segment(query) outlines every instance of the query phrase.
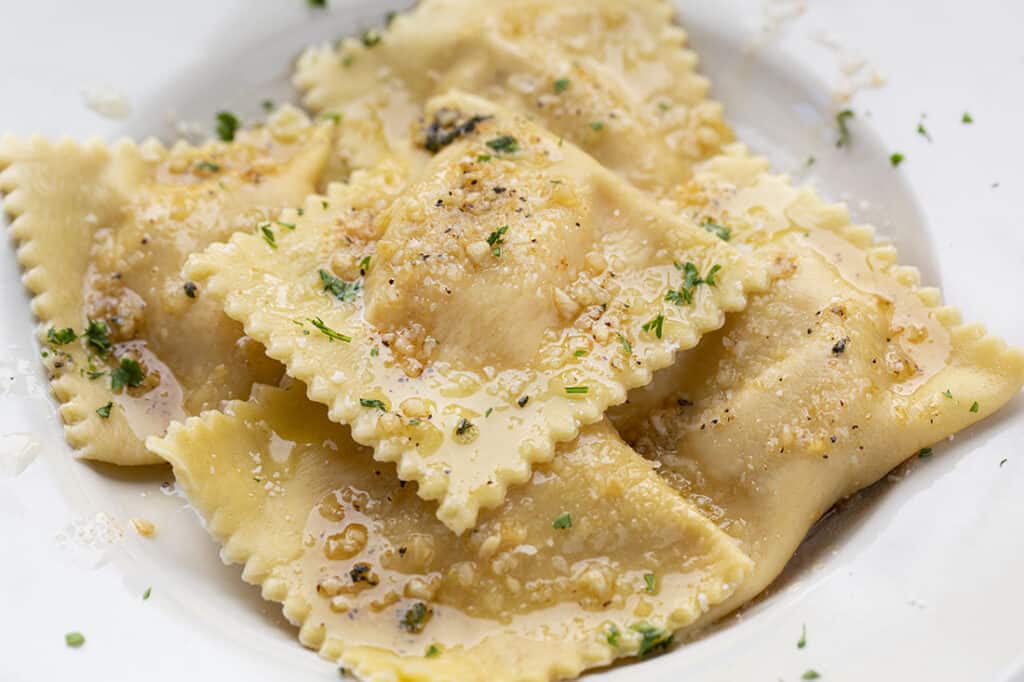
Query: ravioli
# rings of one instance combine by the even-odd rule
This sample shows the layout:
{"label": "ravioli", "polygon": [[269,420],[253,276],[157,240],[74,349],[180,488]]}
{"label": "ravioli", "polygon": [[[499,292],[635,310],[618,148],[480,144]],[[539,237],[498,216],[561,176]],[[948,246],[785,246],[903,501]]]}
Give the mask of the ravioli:
{"label": "ravioli", "polygon": [[875,243],[872,228],[852,225],[844,207],[824,204],[810,189],[794,189],[785,178],[766,174],[767,164],[735,146],[700,173],[684,199],[685,211],[730,229],[732,240],[750,245],[770,267],[775,282],[769,292],[752,297],[749,306],[679,359],[647,389],[631,394],[629,403],[611,415],[626,440],[659,464],[662,475],[737,540],[756,563],[753,573],[729,601],[716,610],[724,614],[755,596],[777,576],[813,524],[836,502],[877,481],[899,463],[996,411],[1019,392],[1024,381],[1024,354],[985,334],[979,325],[962,325],[957,310],[941,306],[938,290],[920,287],[917,269],[897,265],[894,247]]}
{"label": "ravioli", "polygon": [[422,153],[410,143],[410,131],[426,100],[454,88],[479,95],[527,115],[555,133],[582,148],[637,187],[657,193],[669,193],[690,178],[693,163],[713,156],[732,135],[723,119],[721,104],[706,99],[709,82],[695,72],[697,56],[685,48],[687,34],[672,23],[672,6],[662,0],[572,0],[556,3],[539,0],[425,0],[409,13],[396,16],[385,31],[368,30],[360,40],[344,39],[335,46],[312,47],[299,59],[294,81],[306,93],[304,103],[314,111],[342,113],[346,123],[339,151],[352,168],[366,168],[394,155],[421,163]]}
{"label": "ravioli", "polygon": [[702,334],[724,324],[724,312],[742,309],[747,289],[763,286],[763,274],[749,267],[740,253],[706,230],[677,219],[578,150],[517,115],[506,114],[477,98],[455,94],[432,102],[427,119],[445,118],[458,135],[390,205],[372,199],[380,180],[360,181],[324,199],[310,199],[302,216],[287,214],[280,221],[296,227],[262,235],[242,234],[191,259],[187,271],[276,358],[286,364],[290,375],[310,385],[310,397],[331,407],[330,418],[352,427],[356,441],[374,448],[379,461],[397,461],[400,478],[417,482],[421,498],[439,501],[438,517],[457,533],[473,527],[478,508],[499,505],[509,485],[527,481],[532,463],[550,460],[556,442],[574,439],[580,426],[599,421],[606,407],[625,401],[626,390],[649,382],[652,372],[670,364],[676,349],[694,347]]}
{"label": "ravioli", "polygon": [[672,630],[692,623],[731,594],[752,566],[736,544],[684,500],[602,422],[584,429],[576,441],[559,446],[559,457],[538,467],[529,483],[512,492],[499,508],[483,512],[475,531],[459,538],[435,519],[434,509],[350,439],[348,430],[328,420],[322,407],[308,402],[297,385],[288,390],[257,386],[249,403],[229,402],[224,413],[211,412],[172,426],[166,438],[149,440],[149,447],[172,464],[177,481],[222,547],[224,560],[244,564],[243,579],[262,586],[263,597],[283,603],[286,617],[301,628],[300,640],[368,680],[420,679],[460,681],[544,680],[575,675],[618,658],[667,646]]}
{"label": "ravioli", "polygon": [[65,424],[66,437],[78,457],[128,465],[160,462],[142,445],[145,437],[162,434],[169,422],[219,405],[221,400],[247,396],[253,381],[275,382],[282,372],[205,293],[180,277],[185,256],[238,230],[249,230],[262,221],[271,221],[283,207],[297,205],[316,188],[332,141],[333,123],[311,125],[304,115],[292,109],[280,112],[264,127],[242,133],[230,144],[216,142],[195,148],[180,143],[169,150],[152,141],[140,146],[123,141],[108,149],[97,141],[83,144],[5,137],[0,144],[0,192],[7,193],[3,206],[15,218],[11,227],[36,316],[45,360]]}

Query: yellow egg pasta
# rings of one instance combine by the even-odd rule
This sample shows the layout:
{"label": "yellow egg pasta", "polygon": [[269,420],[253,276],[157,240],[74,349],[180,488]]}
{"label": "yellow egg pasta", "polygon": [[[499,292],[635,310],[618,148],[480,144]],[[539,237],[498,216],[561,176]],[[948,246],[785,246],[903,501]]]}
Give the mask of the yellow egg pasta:
{"label": "yellow egg pasta", "polygon": [[410,12],[396,16],[385,31],[369,30],[360,38],[341,40],[337,46],[311,47],[299,60],[294,79],[311,110],[342,114],[346,123],[339,147],[340,156],[353,168],[368,168],[383,158],[402,157],[418,164],[425,155],[410,143],[410,132],[426,100],[455,88],[477,94],[531,117],[559,136],[576,144],[640,189],[666,194],[690,178],[692,165],[715,154],[732,135],[723,120],[721,104],[706,99],[708,80],[696,73],[697,55],[685,48],[687,34],[672,22],[673,7],[663,0],[571,0],[555,3],[543,0],[423,0]]}
{"label": "yellow egg pasta", "polygon": [[222,546],[223,559],[244,565],[243,579],[261,586],[265,598],[283,603],[287,619],[301,627],[300,640],[366,680],[508,681],[565,678],[621,657],[664,648],[676,628],[694,623],[734,591],[752,565],[732,540],[666,484],[645,460],[625,446],[606,422],[587,427],[574,442],[560,445],[558,458],[537,467],[531,481],[511,492],[499,507],[482,512],[476,529],[460,538],[435,519],[434,508],[397,480],[392,465],[377,463],[295,385],[289,390],[258,387],[249,403],[229,402],[224,413],[211,412],[172,426],[166,438],[149,440],[150,447],[173,465],[176,480]]}
{"label": "yellow egg pasta", "polygon": [[49,142],[38,137],[25,141],[6,136],[0,143],[0,192],[6,193],[4,208],[14,218],[11,228],[33,300],[45,362],[64,418],[66,436],[78,457],[128,465],[160,462],[142,446],[146,436],[162,434],[169,422],[219,405],[221,400],[246,396],[253,381],[274,382],[282,371],[204,293],[179,275],[185,256],[240,229],[250,230],[261,221],[272,221],[283,207],[297,205],[316,188],[332,141],[333,123],[311,125],[305,115],[290,108],[275,115],[267,126],[239,134],[237,141],[193,147],[180,143],[169,150],[152,141],[140,146],[122,141],[109,149],[100,143]]}
{"label": "yellow egg pasta", "polygon": [[355,440],[374,448],[377,459],[397,462],[401,479],[417,482],[421,498],[439,501],[438,517],[458,533],[473,527],[478,508],[499,505],[509,485],[527,481],[532,463],[550,460],[556,442],[573,439],[581,426],[599,421],[606,407],[624,401],[627,390],[648,382],[653,371],[669,365],[677,349],[694,347],[702,334],[724,324],[724,312],[742,309],[747,289],[763,286],[763,275],[720,238],[695,225],[682,222],[572,146],[517,115],[507,114],[477,98],[454,95],[433,102],[427,120],[443,114],[459,134],[390,205],[368,200],[382,183],[374,173],[324,198],[310,198],[302,216],[285,213],[280,222],[296,226],[266,234],[242,234],[191,259],[188,271],[274,358],[286,363],[290,375],[310,385],[310,397],[331,407],[331,419],[352,426]]}
{"label": "yellow egg pasta", "polygon": [[720,611],[732,610],[757,594],[778,575],[813,523],[840,500],[877,481],[907,457],[932,454],[931,446],[997,410],[1020,391],[1024,378],[1024,354],[972,325],[962,325],[957,310],[941,306],[938,290],[920,286],[917,269],[897,265],[894,247],[875,243],[872,228],[852,225],[844,207],[826,204],[810,190],[793,188],[785,178],[767,174],[767,163],[736,146],[701,170],[683,200],[685,212],[730,230],[732,241],[751,245],[775,278],[770,291],[752,297],[749,305],[694,349],[680,355],[675,365],[611,415],[627,441],[659,463],[662,475],[740,543],[756,563],[751,577]]}

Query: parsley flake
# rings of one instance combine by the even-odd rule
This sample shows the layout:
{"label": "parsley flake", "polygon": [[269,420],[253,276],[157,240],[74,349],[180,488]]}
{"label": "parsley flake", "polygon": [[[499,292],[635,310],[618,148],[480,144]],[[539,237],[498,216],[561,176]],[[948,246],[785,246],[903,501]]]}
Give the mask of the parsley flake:
{"label": "parsley flake", "polygon": [[658,108],[663,112],[667,112],[667,111],[671,110],[672,106],[670,102],[664,101],[660,101],[658,104]]}
{"label": "parsley flake", "polygon": [[617,333],[618,339],[623,349],[627,355],[632,355],[633,351],[632,345],[626,337],[621,333]]}
{"label": "parsley flake", "polygon": [[367,29],[362,35],[361,39],[364,46],[368,48],[372,48],[378,45],[383,40],[380,32],[374,29]]}
{"label": "parsley flake", "polygon": [[631,629],[639,633],[642,638],[636,655],[643,656],[657,650],[666,648],[671,644],[672,638],[672,634],[663,629],[657,628],[644,621],[631,626]]}
{"label": "parsley flake", "polygon": [[652,594],[656,592],[657,586],[657,582],[655,574],[651,573],[645,573],[643,576],[646,591]]}
{"label": "parsley flake", "polygon": [[460,419],[456,426],[455,432],[456,436],[463,436],[472,430],[474,426],[472,422],[465,418],[460,418]]}
{"label": "parsley flake", "polygon": [[76,631],[74,632],[69,632],[65,634],[65,642],[68,647],[76,648],[82,646],[85,642],[85,636],[81,633]]}
{"label": "parsley flake", "polygon": [[564,512],[555,517],[552,524],[552,528],[558,530],[564,530],[572,527],[572,518],[570,512]]}
{"label": "parsley flake", "polygon": [[500,154],[509,154],[514,153],[519,150],[519,144],[517,139],[511,136],[505,135],[493,139],[486,142],[487,147]]}
{"label": "parsley flake", "polygon": [[452,109],[441,109],[426,130],[426,135],[424,145],[428,151],[435,153],[446,147],[462,136],[473,133],[478,125],[492,117],[476,115],[460,123],[452,117]]}
{"label": "parsley flake", "polygon": [[588,355],[588,351],[581,349],[580,350],[576,350],[573,355],[578,358],[587,356]]}
{"label": "parsley flake", "polygon": [[379,348],[375,346],[370,350],[370,356],[373,357],[378,357],[379,355]]}
{"label": "parsley flake", "polygon": [[51,327],[47,332],[47,338],[50,343],[57,345],[65,345],[74,341],[77,339],[77,335],[72,328],[56,329]]}
{"label": "parsley flake", "polygon": [[731,237],[731,229],[717,224],[708,218],[701,226],[702,228],[710,233],[714,234],[724,241],[730,241]]}
{"label": "parsley flake", "polygon": [[357,282],[348,282],[336,277],[326,270],[320,269],[318,274],[323,285],[323,291],[328,292],[341,302],[345,302],[353,300],[361,289],[362,285]]}
{"label": "parsley flake", "polygon": [[840,148],[849,146],[851,142],[851,135],[849,127],[849,121],[855,117],[855,113],[851,110],[847,109],[839,112],[836,116],[836,120],[839,131],[839,136],[835,146]]}
{"label": "parsley flake", "polygon": [[964,112],[961,121],[964,124],[973,124],[974,120],[972,116],[969,112]]}
{"label": "parsley flake", "polygon": [[485,418],[489,417],[493,412],[494,407],[490,407],[485,411],[484,416]]}
{"label": "parsley flake", "polygon": [[400,627],[408,632],[416,634],[421,633],[433,613],[423,602],[417,602],[405,612],[400,623]]}
{"label": "parsley flake", "polygon": [[202,172],[216,173],[221,170],[221,166],[215,163],[207,161],[200,161],[195,166],[195,170]]}
{"label": "parsley flake", "polygon": [[645,332],[653,332],[658,339],[661,339],[663,334],[663,326],[665,318],[664,315],[659,313],[655,318],[642,325],[642,330]]}
{"label": "parsley flake", "polygon": [[701,278],[697,268],[691,261],[684,264],[675,263],[676,269],[684,272],[684,281],[678,290],[671,290],[666,293],[665,300],[679,305],[692,304],[694,292],[697,286],[704,284],[713,287],[717,287],[716,276],[723,266],[716,264],[710,269],[706,277]]}
{"label": "parsley flake", "polygon": [[327,0],[306,0],[309,7],[317,9],[323,9],[327,7]]}
{"label": "parsley flake", "polygon": [[596,132],[600,132],[604,130],[605,125],[603,121],[594,121],[590,123],[590,128]]}
{"label": "parsley flake", "polygon": [[608,628],[605,634],[605,638],[608,644],[613,647],[619,647],[619,642],[620,632],[618,628],[615,624],[611,624]]}
{"label": "parsley flake", "polygon": [[894,168],[899,166],[905,159],[904,154],[896,152],[898,153],[893,153],[890,157],[890,163]]}
{"label": "parsley flake", "polygon": [[567,90],[571,86],[571,81],[567,78],[560,78],[554,82],[553,89],[555,94],[561,94]]}
{"label": "parsley flake", "polygon": [[143,594],[142,598],[143,600],[147,600],[149,599],[151,595],[152,589],[151,587],[147,587]]}
{"label": "parsley flake", "polygon": [[241,123],[237,116],[230,112],[226,111],[221,111],[216,114],[216,122],[217,120],[216,130],[218,137],[225,142],[230,142],[234,140],[237,130],[241,127]]}
{"label": "parsley flake", "polygon": [[818,672],[812,669],[809,669],[801,675],[801,679],[806,680],[813,680],[818,679],[822,676]]}
{"label": "parsley flake", "polygon": [[971,406],[969,411],[972,413],[978,413],[980,408],[979,402],[975,401]]}
{"label": "parsley flake", "polygon": [[387,409],[385,405],[381,400],[377,399],[372,399],[360,398],[360,406],[368,408],[373,408],[377,409],[381,411],[386,411]]}
{"label": "parsley flake", "polygon": [[917,126],[916,132],[930,142],[934,141],[933,140],[930,134],[924,125],[923,119]]}
{"label": "parsley flake", "polygon": [[96,352],[100,357],[104,357],[109,351],[112,345],[108,335],[109,329],[105,322],[89,320],[86,328],[83,334],[88,348]]}
{"label": "parsley flake", "polygon": [[270,113],[274,108],[274,101],[270,99],[265,99],[261,102],[261,106],[264,111]]}
{"label": "parsley flake", "polygon": [[918,453],[918,458],[924,459],[932,456],[934,450],[930,447],[926,447],[921,449]]}
{"label": "parsley flake", "polygon": [[100,407],[96,411],[100,418],[107,419],[110,417],[111,410],[113,406],[111,401],[106,404]]}
{"label": "parsley flake", "polygon": [[801,635],[796,645],[798,649],[802,649],[806,647],[807,642],[806,637],[806,626],[804,623],[802,626]]}
{"label": "parsley flake", "polygon": [[425,655],[426,658],[432,658],[437,657],[441,653],[439,648],[435,645],[431,644],[427,649]]}
{"label": "parsley flake", "polygon": [[353,338],[335,331],[326,325],[321,318],[317,317],[309,320],[309,322],[323,334],[329,338],[331,342],[338,340],[347,343],[351,342]]}
{"label": "parsley flake", "polygon": [[570,395],[580,395],[589,393],[589,386],[569,386],[565,388],[565,392]]}
{"label": "parsley flake", "polygon": [[371,261],[371,256],[366,256],[360,261],[359,266],[361,275],[365,276],[369,269]]}
{"label": "parsley flake", "polygon": [[271,248],[276,250],[278,248],[275,235],[269,224],[263,224],[258,227],[262,234],[264,240]]}
{"label": "parsley flake", "polygon": [[491,233],[486,240],[489,246],[491,246],[491,252],[494,257],[500,257],[502,254],[502,246],[505,242],[504,237],[510,227],[508,225],[504,225]]}
{"label": "parsley flake", "polygon": [[951,390],[947,389],[941,394],[945,397],[952,400],[953,396]]}
{"label": "parsley flake", "polygon": [[140,387],[146,376],[138,362],[130,358],[121,358],[119,366],[114,368],[111,372],[111,389],[115,391],[121,390],[125,387],[134,388]]}

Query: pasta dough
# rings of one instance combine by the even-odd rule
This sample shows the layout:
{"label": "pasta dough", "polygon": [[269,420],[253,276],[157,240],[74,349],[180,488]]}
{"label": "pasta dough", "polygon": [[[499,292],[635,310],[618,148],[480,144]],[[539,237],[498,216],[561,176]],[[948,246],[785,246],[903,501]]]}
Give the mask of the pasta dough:
{"label": "pasta dough", "polygon": [[296,205],[315,190],[331,144],[333,124],[313,125],[295,109],[279,112],[267,126],[243,133],[232,144],[212,143],[196,148],[180,144],[168,150],[151,141],[140,147],[124,141],[109,149],[98,143],[48,142],[38,137],[24,142],[7,136],[0,143],[0,191],[7,193],[5,208],[15,219],[11,227],[40,326],[44,355],[65,424],[66,437],[79,457],[121,464],[147,464],[161,461],[143,447],[145,437],[162,434],[170,421],[219,405],[221,400],[248,395],[252,381],[275,382],[282,372],[203,292],[181,278],[180,267],[189,253],[263,221],[272,220],[283,206]]}
{"label": "pasta dough", "polygon": [[244,580],[261,585],[264,597],[283,603],[286,616],[301,627],[300,640],[368,680],[420,679],[459,681],[541,680],[577,675],[584,669],[663,646],[673,629],[691,623],[729,595],[750,568],[750,562],[731,540],[678,495],[603,422],[584,429],[576,442],[560,445],[558,458],[538,467],[531,481],[512,492],[499,508],[483,512],[475,531],[458,538],[434,518],[434,509],[397,480],[390,465],[377,464],[295,386],[288,390],[258,387],[249,403],[231,402],[224,413],[208,413],[171,428],[166,439],[150,439],[149,447],[173,464],[176,479],[223,547],[224,560],[244,564]]}
{"label": "pasta dough", "polygon": [[732,240],[755,245],[757,255],[771,265],[775,281],[769,292],[752,297],[749,307],[685,354],[647,389],[632,393],[629,403],[611,415],[628,442],[659,463],[662,475],[739,542],[755,561],[755,572],[719,612],[731,611],[757,594],[778,575],[813,523],[835,503],[878,480],[903,460],[996,411],[1020,391],[1024,378],[1024,355],[973,325],[961,325],[957,311],[940,305],[938,290],[920,287],[917,270],[897,265],[893,247],[874,244],[872,228],[851,225],[844,207],[824,204],[811,190],[792,188],[785,178],[766,174],[767,163],[734,146],[700,173],[684,200],[686,211],[732,229]]}
{"label": "pasta dough", "polygon": [[373,199],[378,186],[401,186],[368,176],[326,198],[308,200],[303,216],[286,214],[280,222],[296,226],[272,234],[240,234],[190,261],[188,269],[275,358],[287,364],[290,375],[310,385],[310,398],[331,406],[331,419],[352,426],[355,440],[373,448],[380,461],[397,461],[401,479],[416,481],[421,498],[440,501],[438,517],[457,533],[473,527],[478,508],[499,505],[508,485],[527,481],[531,463],[550,460],[556,442],[574,439],[580,426],[599,421],[606,406],[624,401],[626,390],[648,382],[652,372],[670,364],[676,349],[693,347],[703,333],[722,326],[725,312],[743,308],[746,289],[763,286],[763,277],[724,241],[693,224],[681,222],[570,145],[520,117],[506,114],[479,99],[455,94],[432,103],[427,120],[443,118],[460,134],[393,203]]}
{"label": "pasta dough", "polygon": [[406,157],[417,163],[422,153],[410,145],[410,130],[427,98],[459,88],[519,111],[584,149],[640,189],[667,194],[689,179],[693,163],[711,157],[730,136],[719,103],[707,100],[708,81],[695,72],[697,57],[685,47],[686,33],[672,23],[671,4],[662,0],[571,0],[555,3],[539,0],[425,0],[409,13],[397,15],[385,32],[368,31],[361,40],[345,39],[335,47],[311,47],[298,62],[294,82],[306,93],[305,102],[312,110],[344,113],[345,125],[339,152],[353,168],[369,168],[383,158]]}

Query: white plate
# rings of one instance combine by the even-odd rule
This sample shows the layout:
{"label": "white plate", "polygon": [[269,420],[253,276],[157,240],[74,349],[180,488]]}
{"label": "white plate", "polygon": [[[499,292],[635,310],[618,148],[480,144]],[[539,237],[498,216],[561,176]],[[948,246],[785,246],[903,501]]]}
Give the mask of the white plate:
{"label": "white plate", "polygon": [[[1019,279],[1024,260],[1024,172],[1020,170],[1024,59],[1018,33],[1024,22],[1024,4],[1002,0],[915,0],[818,3],[793,19],[770,22],[806,4],[800,0],[684,0],[679,2],[704,66],[740,135],[799,180],[813,180],[829,198],[848,199],[857,218],[874,222],[900,246],[904,262],[920,265],[929,283],[942,283],[948,300],[1016,345],[1024,345]],[[265,603],[225,565],[182,498],[160,494],[167,468],[126,469],[71,461],[38,363],[31,318],[10,242],[0,252],[0,435],[0,664],[0,681],[55,679],[179,681],[183,679],[334,680],[333,667],[301,648],[275,605]],[[1024,399],[1019,397],[998,416],[936,448],[936,458],[913,464],[904,481],[882,483],[821,524],[769,596],[699,641],[667,655],[591,676],[603,680],[795,680],[812,667],[826,680],[1024,680],[1024,640],[1018,622],[1023,601],[1024,459]],[[2,0],[0,131],[78,136],[169,135],[165,114],[208,123],[221,107],[256,116],[261,99],[293,97],[286,82],[291,60],[304,45],[363,29],[406,1],[333,0],[330,13],[307,10],[304,0],[148,3]],[[890,80],[888,86],[855,94],[854,148],[836,152],[833,90],[858,50]],[[83,105],[81,89],[109,84],[129,96],[135,111],[124,123],[102,119]],[[129,530],[134,515],[156,521],[157,538],[145,541]],[[82,630],[88,643],[77,651],[64,646],[63,635]],[[848,51],[822,46],[822,30],[837,35]],[[113,544],[98,540],[111,523],[125,533]],[[893,150],[907,155],[899,171],[887,162]],[[915,132],[923,114],[932,143]],[[794,646],[806,623],[808,647]],[[960,123],[964,110],[977,122]]]}

